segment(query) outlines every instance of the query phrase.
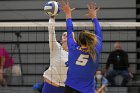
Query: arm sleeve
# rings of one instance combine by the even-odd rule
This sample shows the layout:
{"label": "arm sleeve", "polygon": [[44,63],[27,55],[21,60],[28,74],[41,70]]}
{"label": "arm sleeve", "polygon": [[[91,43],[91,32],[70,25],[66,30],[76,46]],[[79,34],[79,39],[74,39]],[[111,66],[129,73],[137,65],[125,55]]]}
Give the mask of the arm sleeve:
{"label": "arm sleeve", "polygon": [[67,34],[67,38],[68,42],[67,40],[68,45],[68,49],[72,49],[73,47],[76,43],[74,40],[73,35],[73,28],[72,19],[70,18],[66,20],[67,32],[68,36]]}
{"label": "arm sleeve", "polygon": [[50,52],[54,51],[59,50],[59,49],[61,45],[57,42],[55,32],[55,19],[54,18],[50,18],[49,21],[48,31],[49,33],[49,42]]}
{"label": "arm sleeve", "polygon": [[97,39],[98,42],[97,43],[95,48],[98,53],[100,53],[102,49],[102,33],[99,22],[98,22],[97,18],[93,18],[95,19],[92,19],[92,23],[94,23],[95,28],[95,32]]}

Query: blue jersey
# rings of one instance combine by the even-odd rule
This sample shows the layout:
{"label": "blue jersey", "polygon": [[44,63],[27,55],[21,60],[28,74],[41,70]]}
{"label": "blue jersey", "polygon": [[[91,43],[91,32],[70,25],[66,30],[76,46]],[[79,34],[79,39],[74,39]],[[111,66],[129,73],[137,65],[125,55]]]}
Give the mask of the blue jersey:
{"label": "blue jersey", "polygon": [[95,49],[94,49],[96,53],[96,59],[94,63],[94,61],[88,52],[85,52],[78,47],[80,47],[75,41],[73,38],[72,31],[73,33],[73,28],[72,19],[70,18],[66,20],[66,22],[68,33],[68,52],[69,50],[68,59],[68,65],[67,78],[65,82],[66,85],[74,89],[83,93],[94,93],[94,82],[93,78],[94,74],[95,74],[99,59],[99,56],[101,52],[102,48],[102,38],[100,26],[97,19],[92,19],[92,21],[95,25],[95,33],[97,37],[98,41],[98,43],[96,45]]}

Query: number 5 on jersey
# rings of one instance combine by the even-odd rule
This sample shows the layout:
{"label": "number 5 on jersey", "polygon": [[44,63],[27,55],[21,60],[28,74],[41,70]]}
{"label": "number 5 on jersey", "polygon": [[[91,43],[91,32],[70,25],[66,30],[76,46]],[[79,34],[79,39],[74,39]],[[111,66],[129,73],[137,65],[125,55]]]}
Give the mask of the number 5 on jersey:
{"label": "number 5 on jersey", "polygon": [[76,65],[85,66],[86,65],[88,61],[89,55],[87,55],[81,54],[77,60],[76,63]]}

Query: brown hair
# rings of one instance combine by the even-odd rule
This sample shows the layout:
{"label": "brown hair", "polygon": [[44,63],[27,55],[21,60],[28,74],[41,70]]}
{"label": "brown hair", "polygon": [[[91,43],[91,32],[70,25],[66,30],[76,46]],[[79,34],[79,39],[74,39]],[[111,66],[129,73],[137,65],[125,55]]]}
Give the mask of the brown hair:
{"label": "brown hair", "polygon": [[85,45],[86,46],[88,51],[94,61],[96,58],[96,54],[94,50],[95,47],[97,43],[97,39],[96,35],[86,30],[81,32],[80,31],[79,40],[78,39],[80,47],[81,45]]}

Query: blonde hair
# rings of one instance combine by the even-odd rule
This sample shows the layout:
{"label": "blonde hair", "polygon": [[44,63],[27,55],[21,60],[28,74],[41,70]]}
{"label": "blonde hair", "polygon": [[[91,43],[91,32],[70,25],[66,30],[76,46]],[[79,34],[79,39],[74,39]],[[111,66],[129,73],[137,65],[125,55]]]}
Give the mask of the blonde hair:
{"label": "blonde hair", "polygon": [[82,46],[80,45],[85,45],[87,48],[87,50],[91,56],[93,60],[96,60],[96,51],[95,53],[94,49],[97,43],[97,39],[96,35],[86,30],[81,32],[80,31],[79,40],[79,45]]}

